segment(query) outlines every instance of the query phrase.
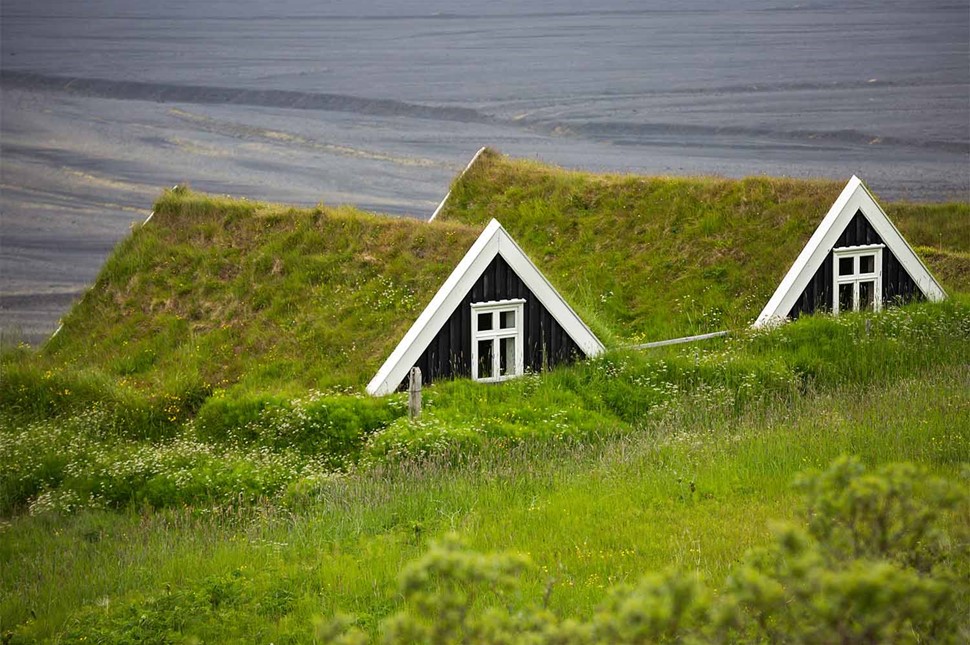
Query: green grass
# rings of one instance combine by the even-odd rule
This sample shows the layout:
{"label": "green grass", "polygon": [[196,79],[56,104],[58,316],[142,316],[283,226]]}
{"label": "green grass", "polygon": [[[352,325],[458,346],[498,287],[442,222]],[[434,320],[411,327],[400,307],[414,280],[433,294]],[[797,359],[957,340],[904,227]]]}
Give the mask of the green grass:
{"label": "green grass", "polygon": [[42,371],[29,352],[7,356],[0,391],[0,419],[4,420],[0,456],[7,476],[0,481],[0,513],[85,507],[170,506],[281,497],[328,471],[423,456],[466,457],[490,442],[548,441],[578,443],[638,432],[685,397],[737,413],[767,397],[796,398],[806,391],[851,385],[862,386],[910,376],[930,369],[970,363],[970,308],[961,298],[938,304],[918,304],[877,314],[807,317],[769,332],[749,332],[699,345],[684,345],[651,352],[618,351],[543,375],[531,375],[487,388],[466,380],[441,383],[427,391],[424,414],[414,423],[406,418],[403,394],[380,398],[312,392],[296,398],[270,394],[188,392],[159,396],[95,379],[87,371]]}
{"label": "green grass", "polygon": [[[824,466],[840,454],[856,454],[870,465],[909,460],[954,479],[970,457],[970,314],[960,301],[900,308],[877,314],[806,318],[774,330],[648,353],[620,352],[583,364],[486,388],[462,380],[432,388],[421,423],[389,419],[381,407],[402,402],[345,396],[206,400],[195,419],[176,425],[169,437],[133,437],[136,425],[119,424],[108,395],[100,402],[92,391],[33,409],[27,402],[45,397],[25,392],[21,404],[5,401],[0,453],[8,487],[23,475],[40,486],[27,512],[8,518],[0,529],[0,628],[23,640],[134,639],[168,633],[171,639],[301,641],[310,639],[314,618],[350,611],[371,631],[402,606],[395,581],[404,564],[422,554],[431,541],[455,530],[481,551],[512,549],[527,554],[536,566],[522,579],[522,607],[553,589],[549,606],[560,616],[589,617],[609,587],[670,566],[698,573],[716,586],[746,550],[769,540],[771,520],[795,518],[796,497],[789,485],[796,472]],[[305,444],[331,435],[322,425],[336,420],[357,431],[363,461],[340,474],[329,471],[331,444]],[[30,354],[12,365],[31,375]],[[23,383],[44,388],[45,373]],[[949,520],[961,528],[970,515]],[[57,380],[55,394],[70,381]]]}
{"label": "green grass", "polygon": [[449,455],[460,461],[493,441],[510,445],[532,441],[580,443],[638,432],[687,396],[703,405],[717,405],[737,414],[766,397],[798,398],[804,391],[885,382],[943,366],[970,364],[970,307],[958,300],[937,304],[923,303],[877,313],[805,318],[771,331],[748,332],[701,345],[684,345],[651,352],[618,351],[543,375],[530,375],[488,388],[462,379],[428,389],[422,418],[413,422],[406,418],[403,394],[380,398],[312,392],[296,398],[270,394],[227,392],[156,396],[91,378],[87,372],[43,371],[27,352],[7,357],[0,393],[0,419],[4,420],[0,456],[7,476],[0,480],[0,513],[37,512],[82,507],[171,506],[283,497],[331,470],[425,456]]}
{"label": "green grass", "polygon": [[64,320],[64,328],[42,350],[50,366],[79,366],[100,371],[132,387],[178,396],[189,390],[215,391],[235,386],[243,390],[294,394],[310,389],[329,390],[365,384],[476,237],[479,230],[451,223],[429,224],[370,215],[347,208],[306,210],[205,196],[178,190],[166,192],[155,205],[155,216],[117,247],[92,287]]}
{"label": "green grass", "polygon": [[[888,204],[886,209],[952,295],[946,303],[919,303],[878,313],[807,317],[773,330],[745,331],[842,186],[828,182],[617,177],[568,172],[488,154],[457,184],[443,221],[429,224],[322,207],[304,210],[169,191],[156,203],[156,216],[121,244],[57,336],[39,352],[17,347],[0,358],[0,637],[17,642],[308,641],[316,619],[348,611],[373,635],[382,619],[403,608],[397,575],[435,539],[456,531],[477,550],[525,552],[534,563],[511,602],[513,609],[533,606],[548,593],[552,612],[589,619],[609,588],[670,567],[700,575],[716,588],[748,549],[768,542],[771,521],[797,519],[792,477],[848,453],[872,465],[908,460],[955,481],[970,460],[970,204]],[[491,386],[459,380],[428,387],[421,419],[407,420],[403,394],[374,399],[359,392],[492,216],[497,216],[612,349],[597,359]],[[728,327],[738,330],[727,338],[642,352],[619,348],[623,343]],[[955,533],[970,530],[966,509],[946,518]]]}
{"label": "green grass", "polygon": [[[402,463],[319,481],[290,500],[290,506],[269,505],[120,512],[87,511],[71,516],[22,517],[5,524],[0,542],[1,630],[14,630],[18,639],[49,639],[65,634],[118,637],[152,625],[208,640],[309,641],[313,619],[340,610],[356,614],[369,629],[400,606],[395,579],[403,564],[421,554],[431,540],[454,530],[484,551],[511,549],[528,554],[536,566],[523,580],[522,604],[541,598],[551,583],[550,608],[559,615],[589,616],[609,586],[672,566],[697,573],[716,584],[748,548],[767,542],[771,519],[793,519],[796,497],[789,485],[796,472],[823,466],[840,454],[856,454],[868,465],[907,460],[917,462],[942,475],[956,477],[970,457],[970,374],[965,363],[894,382],[865,387],[851,385],[799,398],[764,401],[738,416],[720,407],[698,404],[673,407],[646,430],[611,441],[573,446],[531,442],[512,449],[499,443],[456,466],[447,460]],[[967,515],[950,518],[966,526]]]}

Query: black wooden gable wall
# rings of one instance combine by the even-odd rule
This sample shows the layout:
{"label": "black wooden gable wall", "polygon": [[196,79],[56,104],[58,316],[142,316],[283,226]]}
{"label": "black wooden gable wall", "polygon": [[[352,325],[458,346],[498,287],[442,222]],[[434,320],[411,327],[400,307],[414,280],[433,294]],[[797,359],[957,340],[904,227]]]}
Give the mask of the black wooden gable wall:
{"label": "black wooden gable wall", "polygon": [[[793,319],[802,314],[832,310],[833,270],[833,254],[831,250],[788,314]],[[882,301],[884,305],[896,302],[906,302],[923,299],[924,295],[889,248],[885,247],[882,252]],[[882,239],[862,213],[858,211],[834,244],[834,248],[884,243]]]}
{"label": "black wooden gable wall", "polygon": [[523,307],[524,368],[535,372],[562,363],[571,362],[585,355],[501,256],[496,256],[465,296],[452,315],[422,354],[415,365],[421,369],[423,382],[429,383],[439,379],[471,376],[471,303],[523,298],[526,302]]}

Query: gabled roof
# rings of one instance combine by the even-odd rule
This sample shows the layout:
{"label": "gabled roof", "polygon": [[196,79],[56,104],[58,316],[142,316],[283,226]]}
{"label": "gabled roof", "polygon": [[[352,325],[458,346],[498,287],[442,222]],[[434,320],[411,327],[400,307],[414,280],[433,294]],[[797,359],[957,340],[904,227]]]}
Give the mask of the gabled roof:
{"label": "gabled roof", "polygon": [[594,356],[604,351],[604,346],[559,294],[497,220],[493,218],[393,351],[367,386],[367,391],[374,396],[394,392],[424,351],[450,317],[475,282],[496,256],[501,256],[536,297],[587,356]]}
{"label": "gabled roof", "polygon": [[847,184],[793,264],[753,324],[756,328],[785,319],[797,300],[821,265],[839,237],[857,212],[861,212],[927,298],[932,301],[942,300],[946,296],[942,288],[881,208],[860,179],[854,175]]}

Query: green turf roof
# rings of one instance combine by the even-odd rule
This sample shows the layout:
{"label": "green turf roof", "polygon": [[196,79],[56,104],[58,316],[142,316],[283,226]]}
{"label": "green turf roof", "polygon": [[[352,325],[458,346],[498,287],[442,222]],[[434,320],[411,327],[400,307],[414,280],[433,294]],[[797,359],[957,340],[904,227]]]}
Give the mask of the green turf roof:
{"label": "green turf roof", "polygon": [[[617,342],[648,341],[749,325],[760,311],[845,185],[844,181],[812,181],[761,177],[738,180],[719,178],[682,178],[603,175],[568,171],[528,161],[512,160],[488,149],[456,184],[438,220],[480,225],[496,217],[596,331]],[[946,289],[970,291],[970,204],[881,204]]]}
{"label": "green turf roof", "polygon": [[[167,191],[155,204],[155,216],[117,247],[92,288],[65,319],[63,330],[44,349],[51,362],[98,368],[138,386],[167,388],[174,381],[189,379],[215,389],[232,386],[288,392],[309,388],[363,388],[492,217],[497,218],[607,346],[745,326],[754,319],[842,188],[843,183],[778,179],[656,178],[578,173],[508,158],[488,150],[456,184],[445,208],[434,223],[378,216],[343,207],[304,209],[207,196],[181,190]],[[970,240],[965,223],[970,217],[969,204],[883,204],[885,208],[947,290],[970,291]]]}
{"label": "green turf roof", "polygon": [[45,352],[73,364],[97,366],[141,385],[198,373],[204,383],[217,388],[235,384],[272,389],[354,387],[366,383],[479,234],[481,228],[448,222],[432,223],[367,214],[350,208],[301,209],[213,197],[182,191],[167,191],[156,204],[152,221],[138,228],[113,252],[93,287],[65,318],[63,330],[49,344]]}

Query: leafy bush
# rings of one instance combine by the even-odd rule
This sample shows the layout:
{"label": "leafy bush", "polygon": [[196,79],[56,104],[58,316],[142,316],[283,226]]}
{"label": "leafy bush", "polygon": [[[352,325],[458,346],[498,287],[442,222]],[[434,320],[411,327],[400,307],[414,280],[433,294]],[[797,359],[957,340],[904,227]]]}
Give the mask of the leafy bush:
{"label": "leafy bush", "polygon": [[196,420],[196,430],[200,439],[211,442],[247,445],[252,444],[266,446],[276,450],[293,449],[305,454],[329,456],[336,465],[344,463],[359,453],[369,435],[385,427],[404,413],[404,401],[400,396],[378,399],[356,395],[326,395],[312,390],[305,396],[294,400],[275,396],[245,396],[237,398],[213,397],[202,407]]}
{"label": "leafy bush", "polygon": [[185,434],[153,442],[132,441],[103,435],[105,411],[95,407],[79,415],[48,421],[37,421],[20,428],[0,433],[0,462],[3,466],[3,475],[0,479],[0,512],[5,514],[25,508],[33,513],[74,511],[80,508],[121,507],[133,504],[158,508],[197,503],[249,502],[279,493],[292,481],[330,470],[326,461],[292,450],[274,450],[257,446],[251,448],[200,442]]}
{"label": "leafy bush", "polygon": [[459,635],[471,642],[496,642],[490,638],[496,633],[490,612],[476,613],[471,611],[479,594],[483,592],[507,592],[515,587],[517,577],[527,564],[525,557],[514,554],[486,555],[470,551],[455,539],[447,539],[433,547],[425,556],[406,566],[400,575],[401,591],[405,601],[414,610],[400,613],[385,623],[386,637],[393,642],[449,642]]}
{"label": "leafy bush", "polygon": [[97,432],[103,436],[153,440],[173,436],[181,425],[195,414],[211,392],[211,388],[197,380],[183,380],[172,384],[169,390],[144,394],[125,387],[102,374],[86,370],[45,368],[42,362],[16,361],[4,356],[0,381],[0,412],[15,423],[52,419],[63,419],[96,411],[98,419]]}
{"label": "leafy bush", "polygon": [[[796,483],[807,499],[807,529],[791,526],[778,527],[773,545],[750,551],[716,595],[692,575],[675,572],[648,575],[637,584],[613,588],[591,619],[559,618],[546,608],[552,585],[543,601],[515,611],[512,607],[522,604],[518,578],[530,565],[527,558],[511,553],[481,555],[453,536],[434,545],[426,555],[406,567],[400,575],[400,590],[406,606],[383,623],[383,639],[389,643],[521,643],[779,642],[784,643],[890,642],[959,642],[970,630],[964,602],[970,587],[967,556],[970,540],[965,523],[947,535],[942,529],[947,513],[969,511],[966,489],[927,475],[910,464],[889,465],[869,473],[857,460],[841,458],[822,473],[807,473]],[[317,637],[335,642],[362,642],[366,636],[344,616],[318,627]]]}
{"label": "leafy bush", "polygon": [[721,633],[747,640],[767,639],[778,642],[955,642],[970,625],[960,607],[968,590],[968,537],[965,525],[956,524],[955,534],[945,535],[941,527],[946,514],[956,508],[966,511],[966,491],[942,479],[931,478],[911,464],[890,464],[868,474],[859,461],[842,457],[822,473],[809,473],[797,481],[807,500],[807,531],[792,526],[779,529],[774,545],[751,552],[742,566],[728,579],[717,625]]}

